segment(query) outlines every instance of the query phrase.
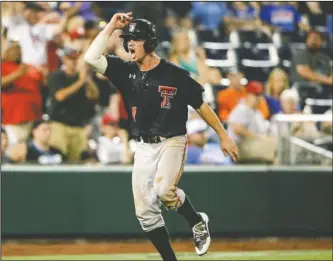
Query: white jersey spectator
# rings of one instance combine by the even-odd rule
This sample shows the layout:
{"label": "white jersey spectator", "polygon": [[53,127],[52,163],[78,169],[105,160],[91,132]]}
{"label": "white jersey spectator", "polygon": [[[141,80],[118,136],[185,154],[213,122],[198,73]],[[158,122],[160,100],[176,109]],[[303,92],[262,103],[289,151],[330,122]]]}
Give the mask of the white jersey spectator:
{"label": "white jersey spectator", "polygon": [[130,151],[129,146],[128,135],[126,131],[119,128],[118,125],[118,121],[114,118],[107,114],[105,114],[102,119],[102,131],[104,136],[99,137],[98,142],[97,155],[99,162],[105,165],[110,164],[126,164],[131,162],[132,158],[132,154]]}
{"label": "white jersey spectator", "polygon": [[24,17],[18,24],[17,19],[13,20],[7,20],[5,25],[8,30],[7,36],[9,40],[14,40],[19,42],[22,48],[22,62],[33,65],[39,67],[47,63],[47,45],[48,41],[52,40],[56,32],[55,28],[59,25],[39,24],[39,12],[44,11],[43,7],[35,3],[27,2],[23,13]]}
{"label": "white jersey spectator", "polygon": [[[254,109],[250,107],[243,101],[241,101],[238,105],[231,113],[228,120],[229,124],[235,123],[243,125],[246,129],[252,133],[259,134],[265,134],[267,131],[267,121],[263,118],[262,114],[258,109]],[[236,133],[232,127],[228,127],[228,132],[231,138],[236,142],[240,141],[243,138],[238,134]]]}
{"label": "white jersey spectator", "polygon": [[228,121],[228,131],[229,135],[238,145],[240,153],[240,162],[248,162],[258,163],[263,161],[266,162],[274,162],[275,147],[275,143],[272,137],[266,135],[270,124],[264,119],[258,108],[259,103],[262,98],[263,90],[263,85],[259,82],[253,81],[248,84],[246,88],[247,93],[247,97],[239,103],[229,116]]}

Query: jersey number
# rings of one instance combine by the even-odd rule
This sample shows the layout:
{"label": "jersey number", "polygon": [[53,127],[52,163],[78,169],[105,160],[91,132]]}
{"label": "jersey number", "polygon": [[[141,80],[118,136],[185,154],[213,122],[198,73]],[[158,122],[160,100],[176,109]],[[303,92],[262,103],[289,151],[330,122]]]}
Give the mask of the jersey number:
{"label": "jersey number", "polygon": [[132,117],[134,121],[135,123],[136,121],[136,117],[137,107],[132,107]]}
{"label": "jersey number", "polygon": [[161,108],[170,109],[171,107],[170,98],[173,98],[175,94],[176,96],[177,90],[177,88],[168,86],[159,86],[158,92],[159,91],[161,93],[161,97],[163,97],[163,99],[161,103]]}

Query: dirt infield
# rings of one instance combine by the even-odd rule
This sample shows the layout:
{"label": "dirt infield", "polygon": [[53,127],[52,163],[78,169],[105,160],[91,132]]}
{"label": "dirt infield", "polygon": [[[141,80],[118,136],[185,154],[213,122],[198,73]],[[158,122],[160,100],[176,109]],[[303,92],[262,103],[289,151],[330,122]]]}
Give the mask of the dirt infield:
{"label": "dirt infield", "polygon": [[[2,245],[2,256],[18,256],[55,255],[74,254],[78,255],[85,254],[137,253],[143,253],[156,252],[150,242],[146,241],[128,241],[124,242],[112,241],[106,242],[108,241],[91,242],[82,240],[67,242],[62,241],[54,242],[47,241],[43,242],[4,242]],[[283,239],[272,238],[268,239],[232,240],[213,240],[209,251],[240,251],[263,250],[291,250],[332,249],[332,239]],[[172,242],[175,251],[180,252],[189,252],[193,251],[193,243],[190,241],[177,240]]]}

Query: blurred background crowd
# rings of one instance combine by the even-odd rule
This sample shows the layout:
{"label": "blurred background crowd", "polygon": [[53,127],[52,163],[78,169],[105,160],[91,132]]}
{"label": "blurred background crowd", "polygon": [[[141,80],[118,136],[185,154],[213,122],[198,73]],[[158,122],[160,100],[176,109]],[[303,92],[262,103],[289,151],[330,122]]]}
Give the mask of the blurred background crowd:
{"label": "blurred background crowd", "polygon": [[[65,164],[132,164],[135,144],[127,130],[127,114],[121,97],[115,86],[102,75],[92,71],[83,63],[83,55],[92,41],[116,12],[132,11],[134,18],[145,18],[155,23],[158,29],[160,43],[156,51],[162,57],[189,71],[194,79],[204,86],[204,100],[211,105],[231,136],[237,143],[241,152],[241,163],[275,163],[277,152],[277,124],[274,117],[280,114],[332,114],[331,102],[312,102],[332,99],[332,3],[328,2],[118,2],[1,2],[2,23],[1,34],[1,157],[2,163]],[[189,143],[187,164],[235,164],[220,151],[218,138],[193,109],[189,107],[189,119],[187,125]],[[332,122],[295,122],[285,131],[332,152]],[[124,51],[117,31],[111,39],[106,54],[120,55]]]}

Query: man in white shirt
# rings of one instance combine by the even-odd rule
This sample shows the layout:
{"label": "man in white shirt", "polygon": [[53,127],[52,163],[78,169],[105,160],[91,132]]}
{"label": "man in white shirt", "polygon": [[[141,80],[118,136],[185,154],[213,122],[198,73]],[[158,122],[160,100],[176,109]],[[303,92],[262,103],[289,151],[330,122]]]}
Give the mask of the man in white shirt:
{"label": "man in white shirt", "polygon": [[261,82],[252,81],[247,85],[246,90],[248,94],[246,98],[240,102],[230,114],[228,120],[228,133],[233,140],[237,143],[240,149],[240,161],[274,161],[275,143],[274,139],[266,134],[268,132],[269,124],[263,117],[261,113],[258,109],[259,102],[262,97],[264,88]]}
{"label": "man in white shirt", "polygon": [[34,65],[38,68],[47,64],[47,43],[53,39],[56,34],[60,32],[60,26],[58,25],[40,24],[40,12],[41,12],[46,10],[40,5],[36,3],[32,2],[27,2],[24,9],[23,14],[24,19],[18,24],[10,20],[6,21],[5,27],[9,30],[7,34],[8,40],[15,40],[19,42],[22,48],[22,62],[28,64]]}
{"label": "man in white shirt", "polygon": [[105,114],[102,119],[102,131],[104,136],[99,137],[98,141],[98,145],[97,152],[98,160],[103,164],[127,164],[131,163],[132,159],[132,154],[129,148],[129,143],[127,131],[123,130],[118,127],[118,121],[114,118],[107,114]]}

